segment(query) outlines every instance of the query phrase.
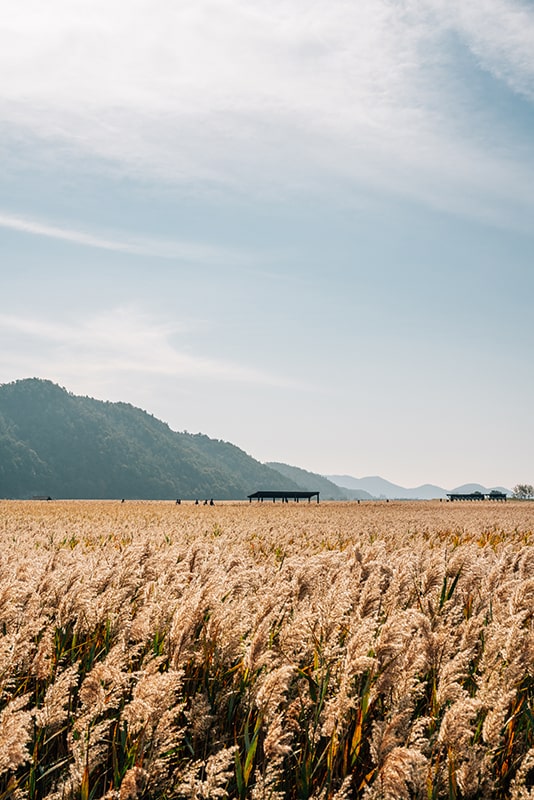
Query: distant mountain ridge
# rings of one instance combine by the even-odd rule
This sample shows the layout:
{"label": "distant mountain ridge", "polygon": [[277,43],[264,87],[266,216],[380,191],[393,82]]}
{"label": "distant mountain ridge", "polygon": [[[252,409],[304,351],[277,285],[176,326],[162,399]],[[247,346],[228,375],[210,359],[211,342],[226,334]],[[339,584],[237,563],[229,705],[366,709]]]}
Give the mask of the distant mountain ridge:
{"label": "distant mountain ridge", "polygon": [[464,484],[452,490],[451,489],[452,493],[465,494],[470,494],[475,492],[479,492],[483,494],[487,494],[491,491],[496,490],[504,493],[508,495],[512,494],[511,490],[501,486],[491,487],[489,488],[477,483],[470,483],[468,484]]}
{"label": "distant mountain ridge", "polygon": [[[235,445],[200,434],[172,431],[168,425],[146,412],[127,403],[113,403],[77,396],[48,380],[31,378],[0,385],[0,497],[24,498],[35,496],[50,496],[61,498],[216,499],[243,499],[256,490],[319,491],[322,499],[345,500],[382,498],[422,499],[445,498],[446,489],[428,484],[410,490],[376,476],[357,479],[348,475],[321,475],[279,462],[261,463]],[[491,491],[479,484],[467,484],[452,491],[464,493]],[[503,487],[490,487],[506,492],[511,492]]]}
{"label": "distant mountain ridge", "polygon": [[262,464],[234,445],[199,434],[177,433],[148,413],[126,403],[113,403],[77,396],[49,381],[33,378],[0,386],[0,497],[23,498],[49,495],[56,498],[221,499],[245,499],[247,494],[260,488],[298,490],[299,486],[286,477]]}
{"label": "distant mountain ridge", "polygon": [[372,499],[371,495],[363,490],[342,488],[327,478],[319,474],[310,472],[297,467],[278,462],[266,462],[266,465],[275,470],[285,477],[298,484],[301,489],[320,492],[320,497],[325,500],[339,500]]}
{"label": "distant mountain ridge", "polygon": [[370,476],[362,478],[357,478],[347,475],[327,475],[328,479],[342,488],[354,489],[362,489],[368,492],[375,498],[398,499],[445,499],[448,493],[470,493],[479,491],[485,494],[494,489],[510,495],[511,491],[503,487],[492,487],[488,488],[476,483],[468,484],[449,490],[430,484],[426,484],[413,488],[406,488],[386,480],[378,476]]}

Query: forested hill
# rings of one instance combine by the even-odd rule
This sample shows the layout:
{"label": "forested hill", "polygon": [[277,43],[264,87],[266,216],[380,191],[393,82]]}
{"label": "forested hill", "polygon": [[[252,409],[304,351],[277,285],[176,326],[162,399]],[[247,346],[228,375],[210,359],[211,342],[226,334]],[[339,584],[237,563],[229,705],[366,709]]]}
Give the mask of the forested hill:
{"label": "forested hill", "polygon": [[0,386],[0,497],[23,498],[46,494],[55,498],[222,499],[242,499],[257,489],[299,489],[295,483],[259,462],[234,445],[199,434],[179,433],[144,411],[125,403],[114,403],[76,396],[47,380],[27,379]]}

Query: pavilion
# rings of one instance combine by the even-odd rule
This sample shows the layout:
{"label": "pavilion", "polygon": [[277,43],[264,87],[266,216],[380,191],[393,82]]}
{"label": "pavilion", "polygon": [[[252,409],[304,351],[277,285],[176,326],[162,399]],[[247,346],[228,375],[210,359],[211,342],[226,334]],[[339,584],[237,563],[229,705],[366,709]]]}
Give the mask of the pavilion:
{"label": "pavilion", "polygon": [[284,502],[288,502],[290,498],[297,502],[301,499],[307,499],[309,503],[312,497],[317,497],[317,503],[319,503],[319,491],[266,491],[260,490],[248,495],[249,502],[256,498],[259,502],[263,502],[266,499],[272,499],[274,503],[276,499],[280,499]]}

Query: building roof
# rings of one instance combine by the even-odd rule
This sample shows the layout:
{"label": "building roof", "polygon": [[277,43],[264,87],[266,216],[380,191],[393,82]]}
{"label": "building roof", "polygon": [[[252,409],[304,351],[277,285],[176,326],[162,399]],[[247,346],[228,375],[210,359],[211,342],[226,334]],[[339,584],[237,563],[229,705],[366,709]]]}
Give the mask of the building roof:
{"label": "building roof", "polygon": [[274,499],[288,498],[295,499],[309,499],[316,496],[319,500],[319,491],[282,491],[278,490],[274,491],[260,490],[248,495],[248,499],[265,499],[263,498]]}

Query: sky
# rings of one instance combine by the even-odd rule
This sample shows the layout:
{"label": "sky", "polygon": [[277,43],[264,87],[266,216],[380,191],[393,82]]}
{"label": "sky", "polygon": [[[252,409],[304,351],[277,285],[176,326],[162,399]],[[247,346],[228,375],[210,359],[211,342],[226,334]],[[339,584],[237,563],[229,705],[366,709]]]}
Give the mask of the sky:
{"label": "sky", "polygon": [[48,378],[74,393],[140,406],[172,427],[233,442],[260,461],[280,461],[322,474],[379,475],[409,488],[429,481],[449,489],[466,482],[505,486],[534,481],[534,369],[534,2],[523,0],[219,0],[3,0],[0,25],[0,384],[28,377]]}

